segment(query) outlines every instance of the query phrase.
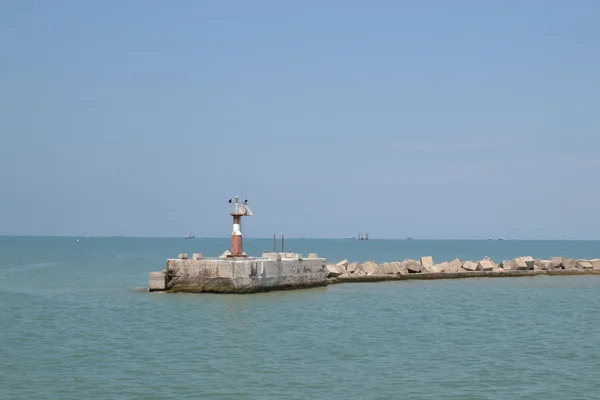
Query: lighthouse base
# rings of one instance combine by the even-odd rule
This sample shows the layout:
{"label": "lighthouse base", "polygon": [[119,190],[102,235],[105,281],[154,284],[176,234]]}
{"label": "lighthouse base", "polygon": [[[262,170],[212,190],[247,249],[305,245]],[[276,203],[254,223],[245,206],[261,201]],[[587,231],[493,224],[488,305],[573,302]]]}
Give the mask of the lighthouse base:
{"label": "lighthouse base", "polygon": [[[296,253],[266,253],[261,257],[257,257],[191,260],[187,259],[169,259],[166,263],[166,270],[156,273],[151,273],[151,280],[150,291],[190,292],[237,293],[249,293],[267,291],[307,288],[327,285],[327,260],[312,254],[307,259]],[[165,274],[164,285],[155,285],[159,273]]]}

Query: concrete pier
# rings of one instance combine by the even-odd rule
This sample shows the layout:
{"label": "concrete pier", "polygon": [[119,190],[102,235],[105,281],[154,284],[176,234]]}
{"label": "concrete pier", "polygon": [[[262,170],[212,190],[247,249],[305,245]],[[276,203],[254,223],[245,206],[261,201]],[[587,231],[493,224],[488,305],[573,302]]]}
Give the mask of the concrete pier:
{"label": "concrete pier", "polygon": [[600,259],[583,260],[554,257],[550,260],[537,260],[527,256],[503,261],[499,264],[486,257],[478,261],[464,261],[459,259],[435,264],[432,257],[423,257],[418,261],[409,259],[399,262],[378,263],[371,261],[361,263],[341,261],[336,264],[328,264],[326,259],[311,253],[307,258],[295,253],[265,253],[260,257],[233,257],[227,252],[219,258],[204,258],[201,253],[195,253],[190,260],[186,254],[180,254],[178,258],[167,260],[167,268],[159,272],[151,272],[149,278],[149,291],[239,293],[248,293],[266,291],[307,288],[347,282],[372,282],[376,281],[450,279],[495,277],[500,278],[541,276],[600,275]]}
{"label": "concrete pier", "polygon": [[204,258],[198,253],[190,260],[184,254],[176,259],[167,260],[165,270],[158,272],[151,272],[149,279],[149,291],[187,292],[242,293],[305,288],[328,285],[327,259],[318,257],[315,253],[306,258],[299,254],[293,253],[265,253],[260,257],[238,257],[225,256],[218,258]]}

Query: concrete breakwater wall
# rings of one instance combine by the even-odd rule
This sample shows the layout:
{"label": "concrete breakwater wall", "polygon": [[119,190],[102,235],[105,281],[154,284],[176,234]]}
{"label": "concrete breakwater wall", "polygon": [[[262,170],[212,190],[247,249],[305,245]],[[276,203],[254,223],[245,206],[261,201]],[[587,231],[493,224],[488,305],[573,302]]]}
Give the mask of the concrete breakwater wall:
{"label": "concrete breakwater wall", "polygon": [[373,261],[361,263],[342,261],[336,264],[328,264],[327,268],[329,283],[419,279],[453,279],[475,277],[514,277],[544,275],[600,275],[600,259],[585,260],[581,259],[569,259],[562,257],[554,257],[550,260],[536,260],[529,256],[519,257],[512,260],[504,260],[499,265],[487,257],[478,261],[465,261],[458,259],[452,261],[435,264],[432,257],[428,256],[417,260],[406,259],[400,262],[388,262],[379,264]]}
{"label": "concrete breakwater wall", "polygon": [[182,254],[176,259],[167,259],[165,271],[151,272],[149,278],[149,291],[235,293],[248,293],[276,290],[297,289],[328,285],[327,259],[319,258],[317,254],[310,254],[306,259],[299,254],[293,253],[265,253],[260,257],[233,257],[227,252],[218,258],[204,258],[201,253],[195,253],[190,260],[186,254]]}

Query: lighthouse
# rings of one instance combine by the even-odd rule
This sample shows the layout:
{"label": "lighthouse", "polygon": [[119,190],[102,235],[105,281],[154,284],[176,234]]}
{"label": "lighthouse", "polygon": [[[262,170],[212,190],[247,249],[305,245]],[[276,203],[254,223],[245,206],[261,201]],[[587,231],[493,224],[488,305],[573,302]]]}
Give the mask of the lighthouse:
{"label": "lighthouse", "polygon": [[231,204],[231,210],[230,214],[233,218],[233,230],[231,236],[231,257],[245,257],[246,255],[243,251],[243,239],[241,227],[241,218],[244,216],[252,216],[253,214],[248,205],[246,199],[241,205],[237,196],[233,199],[229,199],[229,203]]}

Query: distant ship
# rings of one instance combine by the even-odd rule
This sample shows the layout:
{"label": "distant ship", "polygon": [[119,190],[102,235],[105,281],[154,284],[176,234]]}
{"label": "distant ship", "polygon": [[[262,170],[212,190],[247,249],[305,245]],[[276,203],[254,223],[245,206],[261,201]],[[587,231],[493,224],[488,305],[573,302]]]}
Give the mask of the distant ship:
{"label": "distant ship", "polygon": [[187,234],[186,234],[184,238],[187,239],[195,239],[195,234],[193,233],[189,233]]}
{"label": "distant ship", "polygon": [[506,240],[502,237],[499,237],[498,240]]}

